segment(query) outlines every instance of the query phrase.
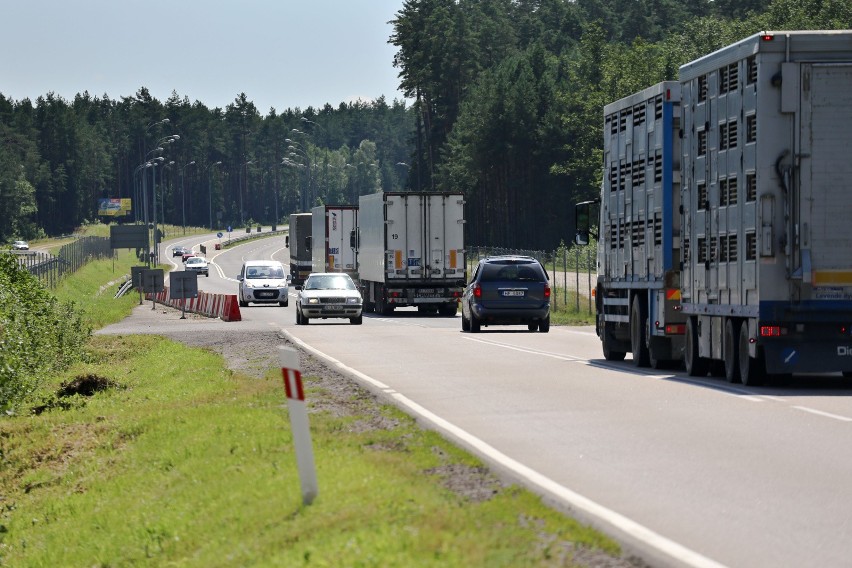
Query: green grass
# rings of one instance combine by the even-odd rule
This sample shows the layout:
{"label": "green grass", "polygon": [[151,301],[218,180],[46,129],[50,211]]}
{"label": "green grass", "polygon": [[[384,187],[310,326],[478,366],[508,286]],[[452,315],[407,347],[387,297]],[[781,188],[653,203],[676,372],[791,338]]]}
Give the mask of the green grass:
{"label": "green grass", "polygon": [[[618,557],[620,548],[613,541],[544,505],[536,495],[517,487],[503,487],[493,480],[494,496],[478,501],[443,487],[440,467],[478,469],[482,464],[391,406],[377,408],[360,393],[341,395],[324,391],[317,377],[305,377],[320,494],[312,505],[303,507],[287,408],[279,370],[271,369],[262,380],[230,372],[218,354],[152,336],[95,336],[90,340],[88,360],[54,379],[42,392],[40,414],[0,418],[0,566],[486,566],[569,566],[576,547]],[[135,259],[123,252],[116,261],[93,262],[64,283],[56,293],[76,300],[96,327],[123,318],[139,300],[134,294],[119,300],[97,292],[104,284],[128,272]],[[58,396],[62,386],[79,377],[94,380],[107,387],[93,396]],[[346,412],[323,410],[335,396],[349,396],[361,404],[345,404]]]}

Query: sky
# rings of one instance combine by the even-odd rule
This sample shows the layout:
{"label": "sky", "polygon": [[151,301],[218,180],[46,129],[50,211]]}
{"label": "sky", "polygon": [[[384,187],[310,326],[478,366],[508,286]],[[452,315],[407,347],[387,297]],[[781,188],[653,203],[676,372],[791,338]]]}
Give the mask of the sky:
{"label": "sky", "polygon": [[405,0],[22,0],[0,0],[0,93],[16,101],[28,98],[32,101],[51,92],[71,102],[79,92],[114,100],[133,96],[142,86],[163,103],[174,93],[213,108],[225,108],[243,92],[264,117],[272,107],[279,113],[289,108],[333,106],[358,100],[369,101],[384,95],[389,103],[402,97],[393,57],[397,48],[387,43],[394,30],[390,24]]}

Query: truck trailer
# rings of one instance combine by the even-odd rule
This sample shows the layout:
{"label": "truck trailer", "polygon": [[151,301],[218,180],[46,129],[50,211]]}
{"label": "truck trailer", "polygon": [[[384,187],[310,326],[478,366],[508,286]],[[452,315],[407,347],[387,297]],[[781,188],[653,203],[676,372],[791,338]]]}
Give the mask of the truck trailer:
{"label": "truck trailer", "polygon": [[355,243],[356,232],[358,225],[358,207],[345,205],[323,205],[312,208],[312,272],[345,272],[357,281],[357,273],[358,261]]}
{"label": "truck trailer", "polygon": [[436,311],[445,316],[455,315],[464,286],[466,273],[464,257],[464,199],[462,193],[386,192],[360,196],[359,201],[359,235],[358,239],[359,277],[366,308],[385,315],[392,313],[396,307],[415,306],[421,311]]}
{"label": "truck trailer", "polygon": [[[662,83],[604,107],[604,166],[598,238],[597,328],[607,360],[620,360],[630,351],[637,366],[663,366],[666,362],[682,360],[689,375],[724,374],[728,381],[757,386],[768,378],[800,373],[840,372],[852,377],[852,234],[845,225],[852,214],[852,31],[783,31],[759,33],[680,67],[679,81]],[[578,241],[583,242],[592,201],[577,205]]]}
{"label": "truck trailer", "polygon": [[312,270],[312,213],[296,213],[289,216],[289,231],[288,242],[290,250],[290,270],[291,280],[294,285],[302,284]]}

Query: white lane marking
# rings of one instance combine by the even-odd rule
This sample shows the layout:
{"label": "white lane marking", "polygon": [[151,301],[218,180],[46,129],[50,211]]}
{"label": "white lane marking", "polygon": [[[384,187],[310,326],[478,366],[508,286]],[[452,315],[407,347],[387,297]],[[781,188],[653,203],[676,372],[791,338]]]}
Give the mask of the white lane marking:
{"label": "white lane marking", "polygon": [[401,406],[431,423],[438,429],[463,442],[481,455],[505,468],[567,504],[605,522],[635,539],[685,565],[700,568],[725,568],[723,565],[661,535],[644,526],[573,491],[502,453],[480,439],[435,414],[383,383],[350,367],[295,337],[287,329],[282,329],[282,333],[289,340],[348,374],[352,375],[387,394]]}
{"label": "white lane marking", "polygon": [[464,337],[466,340],[485,344],[536,355],[540,355],[560,360],[584,362],[589,362],[587,359],[550,352],[523,347],[519,347],[503,343],[471,337]]}
{"label": "white lane marking", "polygon": [[845,422],[852,422],[852,418],[830,413],[802,406],[793,406],[793,408],[817,415]]}
{"label": "white lane marking", "polygon": [[[528,348],[515,346],[498,342],[476,338],[465,337],[467,340],[535,355],[539,355],[565,361],[570,361],[597,367],[618,371],[625,371],[619,365],[604,363],[579,357],[561,354]],[[659,380],[668,380],[675,378],[679,381],[711,388],[715,391],[725,395],[752,402],[764,402],[764,400],[746,391],[734,388],[709,384],[705,381],[679,377],[673,374],[661,374],[632,368],[631,372]]]}

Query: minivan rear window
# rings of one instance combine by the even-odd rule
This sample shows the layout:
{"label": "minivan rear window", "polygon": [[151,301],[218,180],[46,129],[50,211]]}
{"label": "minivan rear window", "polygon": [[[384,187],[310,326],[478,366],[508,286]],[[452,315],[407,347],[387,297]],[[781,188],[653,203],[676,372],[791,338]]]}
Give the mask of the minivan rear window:
{"label": "minivan rear window", "polygon": [[534,264],[530,263],[517,263],[507,264],[489,263],[482,266],[483,272],[480,281],[485,282],[510,281],[527,282],[545,282],[545,277],[541,270]]}

